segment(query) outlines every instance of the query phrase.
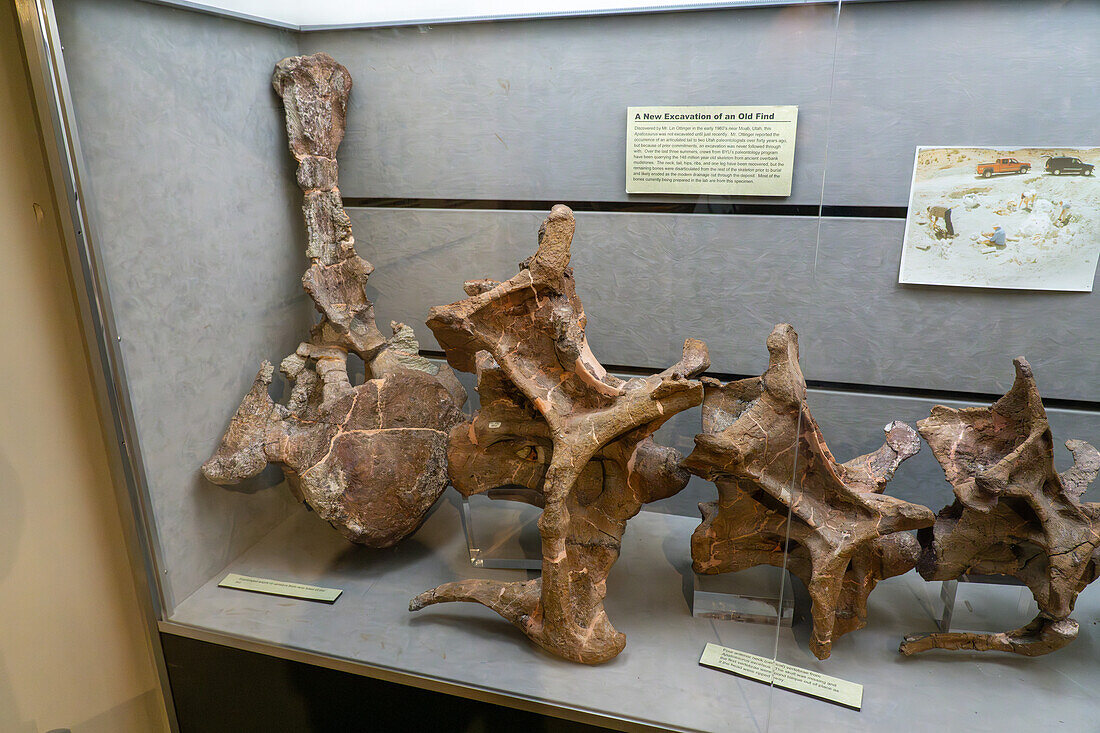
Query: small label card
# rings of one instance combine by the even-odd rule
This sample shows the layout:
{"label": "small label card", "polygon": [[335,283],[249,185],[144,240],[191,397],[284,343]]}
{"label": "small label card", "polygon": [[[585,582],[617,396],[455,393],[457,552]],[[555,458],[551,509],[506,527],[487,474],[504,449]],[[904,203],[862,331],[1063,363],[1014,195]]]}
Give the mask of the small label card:
{"label": "small label card", "polygon": [[839,704],[857,710],[861,710],[863,691],[862,685],[790,665],[781,662],[714,644],[708,642],[699,661],[701,665],[733,673],[757,681],[773,684],[778,687]]}
{"label": "small label card", "polygon": [[798,106],[699,106],[695,107],[627,107],[626,189],[627,193],[655,193],[763,196],[789,196],[791,192]]}
{"label": "small label card", "polygon": [[219,583],[219,587],[223,587],[315,601],[333,604],[341,594],[343,590],[315,586],[230,573]]}

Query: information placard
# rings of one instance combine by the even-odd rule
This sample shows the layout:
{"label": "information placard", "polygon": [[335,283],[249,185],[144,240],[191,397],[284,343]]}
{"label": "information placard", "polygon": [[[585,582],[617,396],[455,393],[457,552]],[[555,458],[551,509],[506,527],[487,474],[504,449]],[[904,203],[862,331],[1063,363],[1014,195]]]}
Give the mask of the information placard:
{"label": "information placard", "polygon": [[789,196],[791,192],[798,106],[678,106],[674,107],[627,107],[626,192],[631,193],[707,194],[754,196]]}
{"label": "information placard", "polygon": [[243,575],[235,573],[230,573],[219,583],[219,587],[223,587],[315,601],[333,604],[341,594],[343,590]]}
{"label": "information placard", "polygon": [[724,671],[789,690],[832,702],[857,710],[861,710],[863,690],[862,685],[777,661],[708,642],[698,664]]}

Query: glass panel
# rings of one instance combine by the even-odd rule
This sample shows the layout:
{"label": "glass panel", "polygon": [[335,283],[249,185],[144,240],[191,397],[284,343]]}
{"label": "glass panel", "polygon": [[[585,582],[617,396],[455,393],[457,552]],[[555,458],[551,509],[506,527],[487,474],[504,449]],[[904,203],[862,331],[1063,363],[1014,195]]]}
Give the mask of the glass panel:
{"label": "glass panel", "polygon": [[526,493],[505,490],[472,495],[461,499],[463,524],[471,565],[477,567],[540,570],[542,561],[539,534],[537,524],[541,509],[527,498]]}
{"label": "glass panel", "polygon": [[[868,469],[894,468],[904,424],[918,430],[919,452],[903,460],[877,496],[838,500],[836,520],[823,520],[822,568],[832,551],[847,583],[838,589],[836,613],[821,612],[804,625],[780,631],[777,661],[863,685],[862,711],[777,691],[770,730],[951,730],[979,725],[993,729],[1038,729],[1053,719],[1088,729],[1090,701],[1077,685],[1096,676],[1088,649],[1096,589],[1074,581],[1095,576],[1092,548],[1091,491],[1078,503],[1073,465],[1065,440],[1098,438],[1094,339],[1077,337],[1096,327],[1095,276],[1095,241],[1077,236],[1097,225],[1089,220],[1095,193],[1085,169],[1052,170],[1074,156],[1087,165],[1097,153],[1088,122],[1098,110],[1091,90],[1100,55],[1077,40],[1081,29],[1100,25],[1098,7],[1052,2],[1014,4],[970,2],[845,3],[840,14],[824,187],[812,285],[800,294],[816,310],[800,331],[802,368],[808,381],[810,408],[836,462],[848,462],[837,485],[863,491]],[[832,621],[832,646],[824,659],[810,643]],[[787,558],[794,569],[800,555],[793,547]],[[1058,559],[1069,545],[1074,560]]]}
{"label": "glass panel", "polygon": [[794,603],[792,587],[784,569],[763,565],[743,570],[715,575],[693,573],[694,580],[692,610],[693,616],[722,620],[790,626],[793,620]]}

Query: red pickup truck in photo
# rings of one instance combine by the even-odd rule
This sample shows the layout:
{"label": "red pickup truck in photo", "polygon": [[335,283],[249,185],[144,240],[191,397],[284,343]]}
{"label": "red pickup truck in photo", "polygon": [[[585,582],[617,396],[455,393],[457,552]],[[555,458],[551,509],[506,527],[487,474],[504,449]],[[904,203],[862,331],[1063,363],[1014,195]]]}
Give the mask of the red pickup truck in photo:
{"label": "red pickup truck in photo", "polygon": [[977,174],[984,178],[988,178],[995,174],[1020,174],[1028,172],[1031,168],[1031,164],[1026,162],[1021,162],[1014,158],[1002,158],[990,163],[981,163],[976,166]]}

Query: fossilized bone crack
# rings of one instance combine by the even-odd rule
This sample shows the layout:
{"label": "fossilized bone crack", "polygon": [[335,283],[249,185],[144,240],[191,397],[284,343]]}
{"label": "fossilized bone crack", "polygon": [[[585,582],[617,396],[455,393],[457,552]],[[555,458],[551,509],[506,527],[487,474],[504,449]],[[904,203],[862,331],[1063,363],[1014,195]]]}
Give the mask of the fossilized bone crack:
{"label": "fossilized bone crack", "polygon": [[[274,368],[265,362],[230,424],[214,456],[203,465],[203,474],[215,484],[233,484],[260,472],[270,462],[281,464],[294,493],[352,541],[376,547],[390,546],[416,529],[447,485],[446,450],[450,428],[460,421],[465,392],[449,368],[440,368],[419,356],[416,338],[409,327],[393,322],[391,338],[385,338],[375,324],[373,305],[363,290],[373,267],[356,253],[350,220],[343,208],[337,182],[336,152],[344,133],[347,100],[353,82],[347,70],[324,53],[283,59],[275,68],[273,83],[284,104],[290,147],[299,165],[296,179],[303,191],[309,266],[302,281],[321,316],[305,343],[283,361],[280,369],[292,387],[287,404],[275,404],[268,392]],[[349,351],[364,359],[367,381],[353,387],[346,364]]]}

